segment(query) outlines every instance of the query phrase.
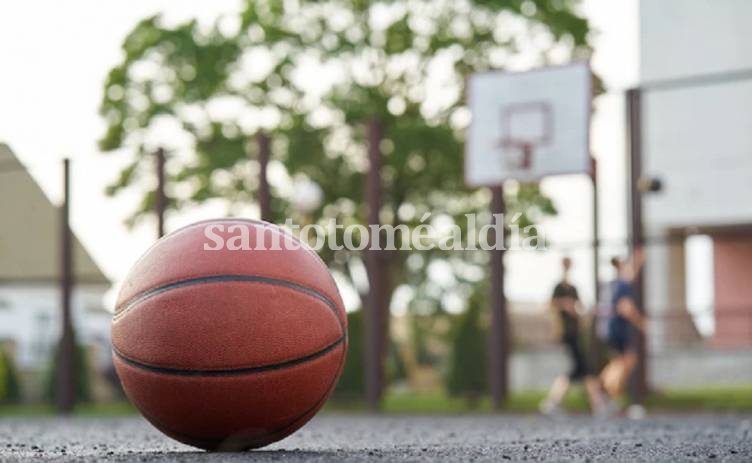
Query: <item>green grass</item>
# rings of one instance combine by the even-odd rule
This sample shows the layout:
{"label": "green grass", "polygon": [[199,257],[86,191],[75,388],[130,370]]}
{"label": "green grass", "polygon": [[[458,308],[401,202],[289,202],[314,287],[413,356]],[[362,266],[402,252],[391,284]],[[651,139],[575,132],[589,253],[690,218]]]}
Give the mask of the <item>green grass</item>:
{"label": "green grass", "polygon": [[[393,393],[386,396],[384,403],[385,412],[402,413],[451,413],[492,412],[492,405],[489,397],[483,397],[475,403],[471,403],[462,398],[448,397],[445,393],[439,391],[431,393],[416,394],[412,393]],[[515,413],[537,412],[539,403],[545,395],[541,392],[531,391],[530,392],[512,393],[504,411]],[[565,404],[567,408],[575,410],[579,409],[586,410],[586,399],[577,391],[573,392]]]}
{"label": "green grass", "polygon": [[[752,412],[752,385],[739,387],[726,387],[668,390],[653,394],[647,399],[646,404],[650,411],[681,412]],[[492,409],[490,399],[486,396],[472,404],[461,398],[453,398],[440,391],[430,393],[394,392],[388,393],[384,401],[384,413],[429,414],[491,413]],[[124,416],[137,414],[136,408],[126,402],[115,402],[98,404],[79,404],[73,413],[78,416]],[[511,394],[504,411],[512,413],[535,413],[544,395],[540,390]],[[18,405],[0,405],[0,417],[17,416],[29,417],[50,416],[56,412],[53,406],[44,404],[20,404]],[[577,388],[570,393],[563,406],[571,412],[587,413],[588,409],[587,399],[582,388]],[[324,411],[343,412],[361,412],[367,409],[363,401],[343,402],[330,401]]]}
{"label": "green grass", "polygon": [[[123,401],[118,402],[78,404],[75,408],[73,414],[79,416],[124,416],[136,414],[137,410],[130,403]],[[29,417],[54,415],[56,411],[55,407],[49,404],[15,404],[11,405],[0,405],[0,417],[15,416],[24,416]]]}
{"label": "green grass", "polygon": [[[383,406],[385,413],[428,414],[487,413],[493,412],[490,397],[483,397],[472,403],[463,398],[451,397],[441,391],[419,393],[411,392],[391,392],[386,395]],[[530,413],[537,412],[539,403],[544,398],[544,393],[539,391],[530,391],[512,394],[504,410],[511,413]],[[567,398],[564,404],[568,410],[584,412],[588,410],[586,398],[584,392],[574,388],[572,392]],[[342,412],[356,412],[368,410],[363,402],[341,402],[331,401],[324,410]]]}
{"label": "green grass", "polygon": [[669,390],[654,394],[645,401],[648,407],[662,410],[681,411],[743,411],[748,412],[752,411],[752,386],[744,387],[708,388]]}
{"label": "green grass", "polygon": [[[671,390],[653,394],[646,401],[647,407],[652,411],[681,412],[725,412],[729,411],[744,412],[752,412],[752,384],[751,386]],[[394,392],[387,394],[384,403],[384,411],[388,413],[442,413],[446,414],[474,412],[492,412],[490,398],[485,397],[472,404],[461,398],[453,398],[440,391],[428,393]],[[538,409],[538,405],[546,393],[542,391],[512,393],[503,411],[514,413],[535,413]],[[589,411],[587,399],[583,389],[577,388],[570,393],[563,404],[568,411],[585,413]],[[343,404],[334,402],[327,405],[327,410],[340,411],[361,411],[366,409],[363,403],[351,403]]]}
{"label": "green grass", "polygon": [[0,417],[15,417],[19,416],[28,417],[45,416],[54,414],[54,409],[52,406],[44,404],[13,404],[9,405],[0,405]]}

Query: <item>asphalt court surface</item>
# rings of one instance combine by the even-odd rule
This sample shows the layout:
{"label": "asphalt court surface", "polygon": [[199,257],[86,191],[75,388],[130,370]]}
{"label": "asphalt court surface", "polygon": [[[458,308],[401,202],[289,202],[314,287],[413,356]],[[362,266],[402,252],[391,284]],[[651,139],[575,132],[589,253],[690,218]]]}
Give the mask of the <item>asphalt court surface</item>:
{"label": "asphalt court surface", "polygon": [[483,415],[439,416],[323,414],[293,435],[264,449],[238,453],[207,453],[172,441],[138,417],[118,418],[0,418],[0,461],[98,461],[133,462],[298,461],[463,461],[733,461],[752,462],[752,415],[654,415],[639,421],[623,419],[597,420],[584,416],[551,419],[537,416]]}

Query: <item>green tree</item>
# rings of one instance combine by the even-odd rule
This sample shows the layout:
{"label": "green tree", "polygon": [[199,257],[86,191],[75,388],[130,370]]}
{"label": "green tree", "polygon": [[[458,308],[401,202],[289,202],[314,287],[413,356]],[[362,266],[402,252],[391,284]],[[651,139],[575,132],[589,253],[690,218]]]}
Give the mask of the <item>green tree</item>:
{"label": "green tree", "polygon": [[[92,400],[89,360],[87,354],[86,346],[76,343],[75,373],[76,401],[80,403],[83,402],[88,402]],[[52,357],[44,378],[45,390],[44,388],[45,397],[49,402],[54,402],[56,396],[60,350],[58,345],[53,353]]]}
{"label": "green tree", "polygon": [[481,322],[481,316],[483,308],[483,298],[476,294],[471,299],[468,308],[459,318],[452,342],[452,349],[447,376],[447,388],[450,395],[465,397],[471,405],[475,405],[479,398],[487,391],[486,368],[486,329]]}
{"label": "green tree", "polygon": [[[167,26],[158,16],[145,19],[134,28],[123,43],[123,59],[107,76],[101,110],[108,127],[99,144],[105,152],[126,148],[135,155],[108,190],[112,195],[130,187],[144,188],[153,168],[150,154],[157,143],[170,149],[170,207],[175,209],[220,198],[230,206],[251,203],[256,186],[253,136],[263,130],[272,136],[274,165],[292,179],[311,179],[323,189],[322,205],[304,216],[291,205],[284,182],[274,184],[273,218],[291,217],[324,225],[332,218],[345,225],[366,221],[363,196],[364,175],[367,169],[363,123],[375,119],[383,125],[385,203],[381,215],[385,223],[415,227],[428,211],[432,220],[467,227],[465,214],[487,211],[488,193],[465,188],[462,178],[462,142],[469,115],[464,105],[464,78],[472,72],[503,68],[513,62],[540,64],[586,57],[590,52],[587,21],[577,13],[577,0],[496,0],[314,1],[248,0],[239,12],[208,25],[195,21]],[[389,263],[392,286],[401,281],[414,289],[409,306],[441,311],[449,294],[473,292],[461,284],[439,285],[427,278],[427,270],[437,260],[450,261],[449,269],[463,279],[479,281],[486,257],[482,253],[393,252]],[[556,210],[536,185],[522,185],[508,196],[511,211],[525,214],[519,222],[523,227]],[[322,251],[327,263],[347,277],[359,253]],[[154,195],[148,191],[132,217],[133,223],[153,208]]]}
{"label": "green tree", "polygon": [[0,350],[0,403],[14,403],[20,401],[20,390],[17,372],[13,358],[8,353],[1,349]]}
{"label": "green tree", "polygon": [[364,378],[362,373],[363,369],[364,346],[363,337],[364,333],[362,311],[348,312],[348,349],[344,368],[341,376],[333,395],[335,399],[346,401],[356,400],[363,396],[365,389]]}
{"label": "green tree", "polygon": [[[344,368],[333,395],[333,399],[346,402],[361,400],[365,392],[365,385],[363,373],[364,349],[364,331],[363,310],[348,312],[348,349]],[[398,380],[405,379],[406,374],[404,365],[397,352],[397,347],[394,343],[390,343],[387,354],[385,370],[388,380]]]}

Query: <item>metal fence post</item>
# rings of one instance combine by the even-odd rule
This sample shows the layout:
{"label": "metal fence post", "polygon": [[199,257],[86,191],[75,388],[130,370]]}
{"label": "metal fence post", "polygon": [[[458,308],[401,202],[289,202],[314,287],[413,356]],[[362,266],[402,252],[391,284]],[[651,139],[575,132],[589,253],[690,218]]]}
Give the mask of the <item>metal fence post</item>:
{"label": "metal fence post", "polygon": [[[504,250],[492,249],[490,259],[490,293],[491,321],[488,343],[488,383],[494,408],[499,409],[503,407],[508,395],[508,360],[510,343],[508,337],[508,325],[504,284]],[[495,214],[505,214],[505,206],[502,185],[491,189],[492,195],[491,208],[494,224],[496,220]],[[497,224],[503,228],[505,223]]]}
{"label": "metal fence post", "polygon": [[[645,243],[644,232],[642,196],[638,186],[642,173],[642,135],[641,98],[642,93],[640,87],[627,90],[626,97],[629,161],[629,183],[631,238],[633,249],[641,248]],[[647,366],[647,343],[644,334],[638,333],[638,363],[630,383],[630,391],[636,401],[641,402],[648,390]],[[644,271],[640,271],[635,277],[635,294],[637,307],[647,316],[648,312],[645,306],[644,287]]]}
{"label": "metal fence post", "polygon": [[263,132],[259,132],[257,136],[259,172],[258,187],[258,199],[260,211],[260,218],[265,221],[269,222],[272,220],[271,205],[271,194],[267,174],[268,164],[270,157],[270,137]]}
{"label": "metal fence post", "polygon": [[158,239],[165,235],[165,213],[167,205],[167,201],[165,189],[166,180],[165,179],[165,166],[166,158],[164,149],[160,147],[155,151],[156,165],[157,187],[155,193],[155,213],[157,217],[157,231]]}
{"label": "metal fence post", "polygon": [[55,396],[58,413],[65,414],[72,412],[76,401],[76,358],[75,333],[72,318],[71,298],[73,283],[73,264],[72,241],[69,221],[70,201],[70,159],[63,159],[63,200],[60,210],[60,283],[62,331],[57,360],[56,397]]}
{"label": "metal fence post", "polygon": [[[384,250],[372,250],[370,245],[365,249],[365,254],[369,283],[369,289],[366,309],[365,326],[366,355],[365,370],[366,398],[370,409],[377,411],[380,407],[383,394],[384,380],[384,369],[385,339],[388,335],[388,287],[386,279]],[[374,118],[367,121],[367,127],[369,169],[366,181],[366,196],[369,208],[368,217],[368,225],[380,226],[380,212],[383,200],[383,190],[381,172],[383,157],[380,146],[384,133],[384,128],[381,120]],[[374,237],[380,244],[380,237]]]}

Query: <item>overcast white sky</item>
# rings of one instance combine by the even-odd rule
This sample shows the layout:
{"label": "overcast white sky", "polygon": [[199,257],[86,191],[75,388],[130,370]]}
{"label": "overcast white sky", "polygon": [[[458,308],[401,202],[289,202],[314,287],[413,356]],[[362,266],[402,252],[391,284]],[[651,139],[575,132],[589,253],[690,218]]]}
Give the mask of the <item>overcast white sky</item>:
{"label": "overcast white sky", "polygon": [[[126,159],[100,155],[95,144],[105,128],[97,113],[104,78],[108,70],[120,60],[120,45],[127,32],[142,18],[160,12],[176,19],[192,17],[211,18],[236,7],[236,0],[215,0],[211,2],[178,2],[166,0],[133,0],[126,2],[104,2],[100,0],[27,0],[20,2],[2,2],[0,8],[0,141],[9,144],[54,202],[59,200],[60,182],[59,160],[66,156],[73,157],[73,228],[105,272],[116,281],[121,280],[134,261],[154,239],[154,226],[148,223],[132,231],[126,230],[122,224],[125,213],[132,208],[135,195],[115,199],[104,197],[103,190]],[[592,65],[610,89],[622,89],[634,84],[638,77],[637,0],[587,0],[582,8],[598,31]],[[625,234],[623,105],[621,97],[617,94],[598,99],[592,131],[592,146],[600,167],[601,229],[603,238],[622,238]],[[547,224],[549,237],[555,241],[586,241],[591,239],[591,189],[589,180],[581,175],[548,179],[543,186],[555,199],[560,211],[559,217]],[[517,254],[509,256],[508,294],[512,299],[543,300],[558,274],[555,255],[535,256]],[[574,280],[580,284],[585,299],[591,299],[592,291],[589,253],[573,253],[577,265]],[[173,228],[190,219],[174,218],[168,225]]]}

